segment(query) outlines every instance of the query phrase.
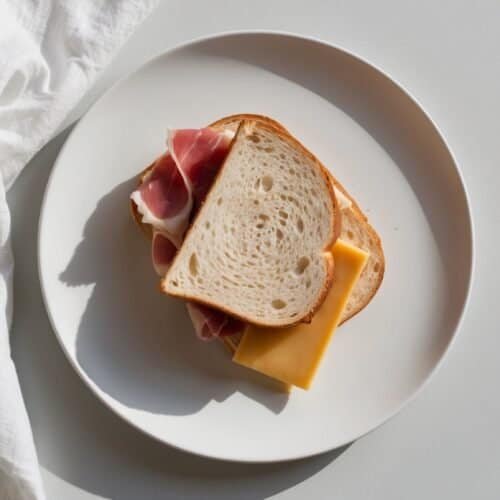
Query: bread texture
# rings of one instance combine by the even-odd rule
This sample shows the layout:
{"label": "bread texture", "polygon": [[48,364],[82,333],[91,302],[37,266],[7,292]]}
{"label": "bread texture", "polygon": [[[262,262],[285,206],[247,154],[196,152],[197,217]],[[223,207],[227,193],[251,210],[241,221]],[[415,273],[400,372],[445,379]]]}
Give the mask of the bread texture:
{"label": "bread texture", "polygon": [[310,320],[325,298],[332,281],[334,264],[330,249],[338,236],[337,203],[328,173],[315,157],[290,135],[264,120],[241,120],[230,151],[202,207],[196,216],[162,284],[162,289],[168,294],[209,305],[250,323],[271,327],[284,327]]}

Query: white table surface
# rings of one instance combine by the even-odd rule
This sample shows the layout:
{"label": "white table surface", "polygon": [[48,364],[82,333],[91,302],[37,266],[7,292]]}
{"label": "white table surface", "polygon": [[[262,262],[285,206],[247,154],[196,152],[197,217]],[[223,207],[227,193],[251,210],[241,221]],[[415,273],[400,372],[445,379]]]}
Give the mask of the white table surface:
{"label": "white table surface", "polygon": [[98,83],[66,123],[76,120],[111,83],[154,55],[188,39],[225,30],[252,28],[285,30],[319,37],[347,48],[378,65],[406,87],[426,107],[444,133],[459,161],[472,199],[476,242],[476,272],[472,301],[459,336],[438,374],[409,406],[387,424],[343,450],[294,463],[252,466],[217,462],[191,456],[154,442],[114,416],[90,393],[69,366],[51,330],[42,302],[36,267],[36,229],[41,200],[48,175],[69,130],[62,132],[34,158],[8,196],[13,212],[13,232],[16,261],[15,286],[15,319],[12,337],[14,355],[33,428],[48,500],[124,499],[290,499],[438,499],[500,498],[500,402],[498,384],[500,377],[500,340],[495,296],[500,282],[500,267],[496,259],[500,213],[497,202],[500,185],[500,3],[496,1],[401,2],[396,0],[376,1],[222,1],[167,0],[126,44]]}

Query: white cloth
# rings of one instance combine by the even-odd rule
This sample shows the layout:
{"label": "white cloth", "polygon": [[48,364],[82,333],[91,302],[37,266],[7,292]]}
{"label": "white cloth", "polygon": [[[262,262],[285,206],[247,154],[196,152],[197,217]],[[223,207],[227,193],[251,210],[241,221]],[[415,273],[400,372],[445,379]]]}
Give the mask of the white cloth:
{"label": "white cloth", "polygon": [[[43,499],[44,495],[31,430],[20,390],[16,371],[10,356],[8,328],[11,320],[12,280],[13,263],[10,244],[10,215],[4,195],[27,162],[52,136],[65,117],[89,88],[103,67],[109,62],[113,55],[157,4],[158,0],[0,0],[0,271],[0,500]],[[28,335],[36,332],[23,332]]]}

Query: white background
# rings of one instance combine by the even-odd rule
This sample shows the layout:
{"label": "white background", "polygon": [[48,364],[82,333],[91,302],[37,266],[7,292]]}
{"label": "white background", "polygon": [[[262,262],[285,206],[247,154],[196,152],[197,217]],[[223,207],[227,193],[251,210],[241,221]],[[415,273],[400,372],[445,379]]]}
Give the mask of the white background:
{"label": "white background", "polygon": [[52,333],[42,303],[36,267],[36,231],[41,200],[50,169],[70,129],[66,129],[34,158],[9,195],[13,216],[13,232],[16,261],[13,351],[32,424],[49,500],[112,499],[256,499],[273,497],[283,499],[377,499],[468,498],[493,499],[500,498],[500,397],[500,342],[497,299],[500,269],[497,259],[500,212],[497,202],[500,183],[500,5],[498,1],[461,2],[339,1],[221,1],[167,0],[151,16],[119,54],[93,90],[67,122],[69,126],[112,83],[153,56],[181,42],[218,31],[255,28],[285,30],[318,37],[349,49],[380,67],[410,91],[426,108],[444,133],[462,169],[473,205],[476,245],[476,273],[471,304],[457,340],[439,372],[417,399],[386,425],[343,450],[295,463],[252,466],[209,461],[170,449],[147,438],[118,419],[95,398],[72,371]]}

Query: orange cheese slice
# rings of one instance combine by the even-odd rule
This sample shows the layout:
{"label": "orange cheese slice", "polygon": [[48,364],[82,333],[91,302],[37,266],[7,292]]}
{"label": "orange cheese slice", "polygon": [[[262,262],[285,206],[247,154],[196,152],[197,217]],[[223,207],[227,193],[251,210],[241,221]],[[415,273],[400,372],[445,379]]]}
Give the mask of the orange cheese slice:
{"label": "orange cheese slice", "polygon": [[337,240],[332,249],[335,264],[333,284],[323,304],[314,316],[311,323],[280,329],[249,326],[240,343],[233,358],[234,362],[253,369],[278,380],[305,389],[309,388],[316,373],[320,362],[338,324],[351,292],[367,261],[369,254],[341,240]]}

